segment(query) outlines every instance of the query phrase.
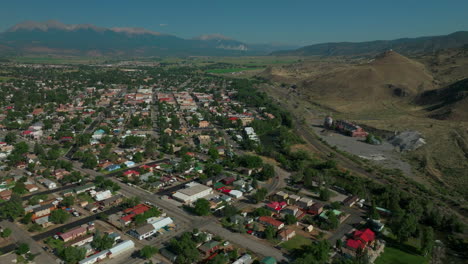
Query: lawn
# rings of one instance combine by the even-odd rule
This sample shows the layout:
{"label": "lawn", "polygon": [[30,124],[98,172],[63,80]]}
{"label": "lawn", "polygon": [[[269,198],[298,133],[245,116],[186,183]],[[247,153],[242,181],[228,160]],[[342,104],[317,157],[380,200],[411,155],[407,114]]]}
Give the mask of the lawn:
{"label": "lawn", "polygon": [[297,235],[296,236],[288,241],[281,243],[281,247],[288,250],[289,251],[296,249],[298,249],[305,245],[310,245],[312,242],[312,240],[303,236]]}
{"label": "lawn", "polygon": [[206,71],[206,72],[211,73],[228,73],[238,72],[254,70],[264,69],[262,68],[227,68],[225,69],[211,69]]}
{"label": "lawn", "polygon": [[385,252],[381,254],[381,256],[376,259],[375,264],[423,264],[428,263],[428,261],[424,256],[410,254],[406,252],[400,250],[396,248],[390,247],[386,247],[384,251]]}

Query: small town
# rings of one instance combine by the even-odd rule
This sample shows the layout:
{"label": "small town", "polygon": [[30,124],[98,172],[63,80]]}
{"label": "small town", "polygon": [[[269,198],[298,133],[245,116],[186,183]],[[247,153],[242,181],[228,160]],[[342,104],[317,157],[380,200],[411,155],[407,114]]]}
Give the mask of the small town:
{"label": "small town", "polygon": [[[0,69],[18,77],[1,83],[1,169],[0,173],[1,221],[0,253],[9,253],[0,257],[1,264],[14,260],[18,263],[233,263],[237,264],[260,263],[344,263],[351,258],[359,262],[352,263],[373,263],[386,249],[388,238],[406,240],[412,232],[388,226],[396,209],[402,211],[392,198],[380,186],[364,187],[366,183],[339,168],[333,159],[321,160],[300,149],[293,149],[303,141],[291,131],[291,117],[263,94],[254,90],[251,81],[231,79],[217,76],[202,76],[194,70],[161,67],[97,65],[86,68],[58,65],[3,64]],[[369,134],[361,128],[338,120],[335,128],[353,137],[365,137]],[[326,118],[323,127],[331,127],[331,117]],[[418,204],[410,204],[410,208],[418,208]]]}

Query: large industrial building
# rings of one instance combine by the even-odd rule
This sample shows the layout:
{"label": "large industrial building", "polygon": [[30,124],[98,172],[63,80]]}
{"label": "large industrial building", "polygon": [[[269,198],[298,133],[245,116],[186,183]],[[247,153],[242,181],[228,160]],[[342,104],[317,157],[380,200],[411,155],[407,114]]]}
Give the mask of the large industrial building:
{"label": "large industrial building", "polygon": [[213,193],[213,189],[207,186],[198,183],[192,182],[188,184],[187,183],[186,188],[185,188],[178,191],[172,195],[174,199],[175,199],[181,202],[189,204],[192,203],[198,199],[205,197]]}

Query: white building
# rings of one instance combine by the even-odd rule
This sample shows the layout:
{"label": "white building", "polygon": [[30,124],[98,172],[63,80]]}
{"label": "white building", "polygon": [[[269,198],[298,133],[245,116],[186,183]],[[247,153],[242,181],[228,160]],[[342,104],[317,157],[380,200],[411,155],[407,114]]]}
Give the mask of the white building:
{"label": "white building", "polygon": [[184,203],[192,203],[198,199],[205,197],[213,193],[213,189],[207,186],[193,182],[189,184],[187,184],[185,189],[182,189],[173,194],[173,198]]}
{"label": "white building", "polygon": [[129,234],[136,238],[140,240],[142,240],[151,236],[155,234],[159,229],[155,229],[153,225],[151,224],[146,224],[142,226],[133,230],[129,231]]}
{"label": "white building", "polygon": [[134,242],[131,240],[126,240],[116,245],[110,249],[109,250],[109,257],[111,258],[115,257],[124,252],[134,248],[135,246]]}
{"label": "white building", "polygon": [[92,255],[87,258],[83,259],[84,260],[79,261],[79,264],[93,264],[106,258],[109,252],[109,250],[105,250],[93,255]]}
{"label": "white building", "polygon": [[169,217],[163,217],[155,218],[157,217],[153,217],[148,219],[147,218],[147,222],[152,225],[156,231],[160,230],[160,229],[173,223],[173,220]]}
{"label": "white building", "polygon": [[231,264],[249,264],[253,262],[251,255],[247,254],[245,254],[238,259]]}
{"label": "white building", "polygon": [[96,201],[100,201],[111,198],[112,196],[112,194],[110,190],[106,190],[104,191],[96,192],[94,197]]}
{"label": "white building", "polygon": [[231,190],[229,193],[229,195],[237,199],[241,198],[243,195],[243,193],[241,191],[237,190]]}

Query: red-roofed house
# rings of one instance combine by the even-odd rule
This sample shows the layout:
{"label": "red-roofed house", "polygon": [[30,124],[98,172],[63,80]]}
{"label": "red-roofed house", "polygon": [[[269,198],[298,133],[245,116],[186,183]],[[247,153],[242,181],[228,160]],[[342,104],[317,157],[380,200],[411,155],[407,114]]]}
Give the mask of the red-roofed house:
{"label": "red-roofed house", "polygon": [[130,170],[126,171],[122,174],[128,178],[135,177],[133,176],[138,176],[141,174],[137,171],[133,170]]}
{"label": "red-roofed house", "polygon": [[375,239],[375,233],[371,230],[368,228],[363,231],[359,230],[356,230],[354,233],[354,238],[360,240],[365,243],[368,244],[372,243]]}
{"label": "red-roofed house", "polygon": [[280,212],[281,210],[287,206],[287,203],[283,201],[281,202],[277,202],[275,201],[268,204],[266,204],[266,207],[271,210],[275,212],[276,213]]}
{"label": "red-roofed house", "polygon": [[360,248],[361,249],[363,249],[367,247],[367,246],[371,246],[374,242],[375,238],[375,233],[369,229],[368,228],[364,230],[358,230],[354,231],[353,236],[352,238],[348,239],[346,243],[346,247],[354,251],[355,251]]}
{"label": "red-roofed house", "polygon": [[75,239],[81,236],[84,236],[87,232],[87,228],[85,227],[80,226],[71,230],[60,235],[60,238],[65,242]]}
{"label": "red-roofed house", "polygon": [[354,251],[357,251],[360,247],[360,249],[364,249],[365,248],[365,244],[361,241],[360,240],[348,239],[346,242],[346,247]]}
{"label": "red-roofed house", "polygon": [[125,209],[123,212],[128,215],[126,215],[120,218],[120,222],[121,222],[125,225],[126,225],[130,224],[132,220],[135,216],[143,213],[149,210],[150,208],[150,207],[144,204],[139,204],[135,206],[136,207]]}
{"label": "red-roofed house", "polygon": [[284,227],[284,223],[271,217],[267,216],[263,216],[259,218],[259,222],[265,225],[268,225],[273,227],[278,230]]}

